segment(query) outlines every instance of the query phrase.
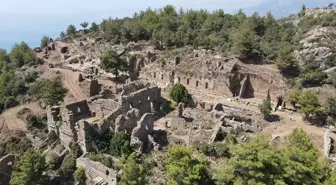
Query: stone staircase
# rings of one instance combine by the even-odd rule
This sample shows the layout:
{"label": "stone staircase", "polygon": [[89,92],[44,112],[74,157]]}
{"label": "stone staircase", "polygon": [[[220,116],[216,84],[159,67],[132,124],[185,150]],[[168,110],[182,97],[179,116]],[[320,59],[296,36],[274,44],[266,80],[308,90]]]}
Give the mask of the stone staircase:
{"label": "stone staircase", "polygon": [[87,172],[89,177],[94,183],[94,185],[108,185],[108,182],[107,182],[96,173],[92,168],[88,168]]}

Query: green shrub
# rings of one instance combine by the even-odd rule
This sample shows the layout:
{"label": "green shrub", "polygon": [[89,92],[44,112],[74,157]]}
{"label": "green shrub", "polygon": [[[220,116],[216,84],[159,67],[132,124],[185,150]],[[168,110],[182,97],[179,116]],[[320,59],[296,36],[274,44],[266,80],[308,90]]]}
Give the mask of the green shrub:
{"label": "green shrub", "polygon": [[107,157],[102,154],[89,153],[87,156],[90,160],[102,163],[104,165],[109,168],[113,168],[113,160],[111,158]]}
{"label": "green shrub", "polygon": [[19,103],[16,99],[16,98],[12,96],[8,96],[10,97],[7,97],[5,101],[4,108],[6,109],[19,105]]}
{"label": "green shrub", "polygon": [[130,139],[126,134],[118,132],[117,132],[115,133],[114,133],[112,138],[110,141],[110,148],[109,153],[113,156],[119,156],[119,157],[123,155],[127,156],[132,153],[132,149],[130,145]]}
{"label": "green shrub", "polygon": [[215,151],[214,146],[213,146],[210,144],[204,143],[204,142],[200,144],[199,148],[202,153],[208,156],[212,156],[215,155]]}
{"label": "green shrub", "polygon": [[68,156],[66,156],[59,170],[58,171],[59,175],[66,178],[72,178],[74,173],[76,169],[76,158],[74,156],[70,155]]}
{"label": "green shrub", "polygon": [[311,72],[304,74],[304,75],[302,79],[302,85],[305,86],[309,87],[314,86],[318,86],[322,85],[326,83],[326,79],[328,78],[328,75],[322,71],[318,70],[316,71]]}
{"label": "green shrub", "polygon": [[78,143],[79,142],[71,142],[69,147],[70,147],[72,155],[76,158],[80,157],[83,153],[82,149],[81,148]]}
{"label": "green shrub", "polygon": [[25,80],[26,83],[31,83],[35,82],[38,77],[38,73],[35,71],[31,72],[30,72],[26,75]]}
{"label": "green shrub", "polygon": [[171,90],[170,92],[170,96],[174,101],[179,103],[181,102],[185,104],[186,105],[190,104],[189,103],[189,99],[190,101],[191,97],[186,88],[181,84],[175,84]]}
{"label": "green shrub", "polygon": [[77,169],[74,174],[74,179],[77,181],[75,182],[84,183],[86,179],[85,171],[85,168],[81,166],[78,168]]}
{"label": "green shrub", "polygon": [[40,48],[41,47],[42,48],[47,47],[50,39],[48,36],[44,36],[41,40]]}
{"label": "green shrub", "polygon": [[267,99],[263,100],[262,104],[259,105],[259,109],[261,113],[265,118],[269,116],[272,110],[271,104],[269,100],[270,99]]}
{"label": "green shrub", "polygon": [[31,114],[29,115],[28,115],[26,119],[27,123],[27,126],[29,130],[32,130],[34,128],[42,129],[46,127],[46,123],[45,125],[46,120],[43,119],[43,117],[37,115]]}
{"label": "green shrub", "polygon": [[215,149],[217,157],[229,157],[230,153],[229,154],[229,149],[228,144],[224,143],[219,143],[215,145]]}
{"label": "green shrub", "polygon": [[295,108],[295,104],[298,103],[300,96],[300,95],[302,92],[302,91],[298,89],[295,89],[291,90],[287,98],[287,99]]}
{"label": "green shrub", "polygon": [[29,89],[29,94],[34,96],[38,99],[42,99],[47,105],[55,105],[59,103],[59,102],[63,100],[68,90],[63,87],[62,82],[60,78],[57,78],[52,80],[46,79],[44,79],[40,81],[35,82]]}
{"label": "green shrub", "polygon": [[302,92],[299,98],[299,103],[301,106],[300,112],[301,112],[306,116],[304,117],[308,117],[312,114],[320,113],[322,111],[321,106],[319,100],[317,96],[314,92],[310,90],[307,90]]}

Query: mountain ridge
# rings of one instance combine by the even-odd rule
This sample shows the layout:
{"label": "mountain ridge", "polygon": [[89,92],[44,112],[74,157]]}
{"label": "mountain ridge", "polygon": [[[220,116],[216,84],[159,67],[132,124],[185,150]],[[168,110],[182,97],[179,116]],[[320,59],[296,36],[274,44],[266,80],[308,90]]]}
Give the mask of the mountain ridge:
{"label": "mountain ridge", "polygon": [[288,1],[280,0],[267,0],[257,5],[242,9],[246,14],[250,15],[254,13],[254,12],[258,12],[261,15],[265,15],[267,12],[271,11],[273,15],[277,18],[281,18],[297,13],[301,10],[303,4],[308,8],[312,8],[328,6],[327,5],[332,2],[329,0],[286,0]]}

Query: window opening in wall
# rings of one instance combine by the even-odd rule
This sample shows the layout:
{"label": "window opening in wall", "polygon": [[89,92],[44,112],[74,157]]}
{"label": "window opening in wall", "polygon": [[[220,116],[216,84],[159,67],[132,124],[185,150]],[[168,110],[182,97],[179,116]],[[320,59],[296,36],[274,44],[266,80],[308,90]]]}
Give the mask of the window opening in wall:
{"label": "window opening in wall", "polygon": [[208,89],[208,83],[206,82],[205,84],[205,88]]}
{"label": "window opening in wall", "polygon": [[164,79],[164,75],[162,73],[161,75],[161,79],[163,80]]}
{"label": "window opening in wall", "polygon": [[188,86],[190,82],[188,78],[187,80],[187,84]]}
{"label": "window opening in wall", "polygon": [[154,78],[156,78],[156,73],[154,71]]}
{"label": "window opening in wall", "polygon": [[196,87],[198,87],[199,83],[200,82],[196,81]]}

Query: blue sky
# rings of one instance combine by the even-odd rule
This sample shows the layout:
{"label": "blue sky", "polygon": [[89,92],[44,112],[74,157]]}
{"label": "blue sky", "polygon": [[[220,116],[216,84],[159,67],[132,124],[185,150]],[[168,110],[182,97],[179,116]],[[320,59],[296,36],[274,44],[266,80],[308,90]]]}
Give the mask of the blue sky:
{"label": "blue sky", "polygon": [[70,24],[74,24],[78,26],[80,22],[86,21],[91,22],[95,21],[100,22],[103,18],[131,16],[135,12],[146,9],[147,7],[158,8],[162,7],[167,4],[171,4],[178,7],[198,9],[202,8],[210,10],[218,9],[220,8],[227,12],[232,12],[238,9],[256,5],[265,0],[159,0],[148,0],[144,1],[136,0],[121,1],[109,0],[0,0],[0,20],[1,24],[0,31],[0,48],[10,49],[13,44],[21,41],[25,41],[33,47],[38,46],[41,38],[44,35],[55,37]]}

